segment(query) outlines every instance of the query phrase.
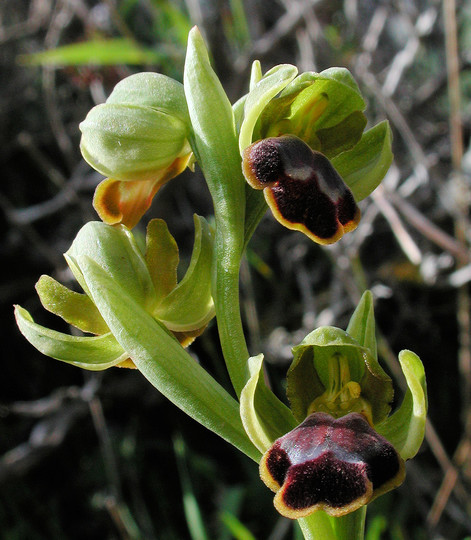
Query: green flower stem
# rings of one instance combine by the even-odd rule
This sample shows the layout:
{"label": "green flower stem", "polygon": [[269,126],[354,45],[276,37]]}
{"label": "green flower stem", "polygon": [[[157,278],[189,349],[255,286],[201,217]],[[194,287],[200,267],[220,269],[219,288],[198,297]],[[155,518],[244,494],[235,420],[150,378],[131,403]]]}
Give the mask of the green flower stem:
{"label": "green flower stem", "polygon": [[210,65],[207,51],[203,40],[197,28],[193,28],[190,32],[185,66],[184,81],[185,90],[193,131],[190,138],[193,150],[204,175],[213,199],[216,225],[214,256],[213,294],[222,349],[232,383],[238,397],[249,377],[247,362],[249,356],[240,316],[239,293],[239,268],[244,245],[245,201],[245,183],[241,169],[241,163],[232,108],[219,80]]}
{"label": "green flower stem", "polygon": [[329,516],[322,511],[318,511],[305,518],[302,518],[297,520],[300,527],[306,540],[336,540],[336,539]]}
{"label": "green flower stem", "polygon": [[321,511],[316,512],[305,518],[299,519],[298,522],[306,540],[363,540],[364,536],[366,513],[366,506],[348,515],[336,518],[328,516],[325,512]]}
{"label": "green flower stem", "polygon": [[333,527],[336,540],[363,540],[364,536],[367,505],[365,505],[356,511],[344,516],[337,518],[330,518]]}

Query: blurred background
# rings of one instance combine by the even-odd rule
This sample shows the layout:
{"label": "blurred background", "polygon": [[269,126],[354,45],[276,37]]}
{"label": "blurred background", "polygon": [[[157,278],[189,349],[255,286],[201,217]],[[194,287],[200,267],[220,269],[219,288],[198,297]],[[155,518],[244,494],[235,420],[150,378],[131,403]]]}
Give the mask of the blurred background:
{"label": "blurred background", "polygon": [[[105,100],[118,80],[138,71],[159,71],[181,81],[188,30],[197,23],[210,49],[214,66],[232,102],[247,91],[251,61],[260,59],[264,71],[279,63],[294,63],[303,71],[344,65],[353,73],[367,101],[370,125],[388,117],[393,130],[395,161],[380,188],[361,204],[363,218],[357,230],[329,248],[315,245],[301,234],[285,230],[268,213],[252,239],[241,272],[242,304],[251,354],[264,351],[274,390],[284,397],[284,378],[291,359],[291,347],[318,325],[345,326],[364,288],[370,288],[375,296],[381,362],[395,381],[399,402],[403,385],[396,354],[405,347],[417,352],[425,363],[429,392],[429,421],[423,449],[409,465],[404,486],[369,505],[367,539],[463,539],[471,536],[471,382],[469,285],[471,269],[469,206],[471,198],[471,152],[468,147],[471,124],[471,3],[456,0],[318,0],[0,0],[0,211],[1,235],[0,508],[0,539],[280,540],[301,538],[295,526],[273,510],[271,493],[260,481],[255,464],[176,409],[135,371],[114,368],[99,374],[82,371],[42,356],[22,338],[14,323],[12,305],[19,302],[42,324],[67,332],[65,325],[42,309],[33,286],[43,272],[70,286],[72,281],[62,256],[83,223],[97,218],[90,201],[100,178],[80,157],[78,125],[92,106]],[[182,174],[164,187],[145,218],[164,217],[180,246],[183,268],[190,255],[193,239],[192,213],[211,215],[211,202],[199,170]],[[228,389],[230,385],[223,367],[214,323],[191,347],[191,354]]]}

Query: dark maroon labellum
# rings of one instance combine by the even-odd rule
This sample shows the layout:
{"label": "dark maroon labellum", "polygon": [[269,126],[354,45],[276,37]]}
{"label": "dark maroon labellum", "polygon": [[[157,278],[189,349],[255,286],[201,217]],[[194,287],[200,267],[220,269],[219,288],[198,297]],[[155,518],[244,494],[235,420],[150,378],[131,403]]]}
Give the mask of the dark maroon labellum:
{"label": "dark maroon labellum", "polygon": [[302,231],[317,243],[328,244],[337,241],[343,234],[356,228],[360,218],[360,212],[350,190],[327,158],[322,154],[313,150],[299,138],[293,135],[282,136],[264,139],[253,144],[244,150],[243,159],[243,172],[249,184],[256,189],[263,189],[267,201],[276,219],[288,228]]}
{"label": "dark maroon labellum", "polygon": [[323,510],[334,516],[341,516],[357,509],[379,495],[388,491],[401,484],[405,475],[404,462],[390,443],[373,429],[361,414],[351,413],[337,419],[325,413],[312,413],[306,420],[293,430],[277,440],[263,456],[260,466],[261,478],[270,489],[277,492],[274,502],[277,509],[284,516],[295,519],[306,516],[317,510]]}

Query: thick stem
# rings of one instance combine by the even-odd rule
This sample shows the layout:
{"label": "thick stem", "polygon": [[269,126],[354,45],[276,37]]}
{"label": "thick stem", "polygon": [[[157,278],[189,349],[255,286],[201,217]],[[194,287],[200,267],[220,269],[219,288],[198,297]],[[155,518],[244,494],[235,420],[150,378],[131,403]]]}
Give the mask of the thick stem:
{"label": "thick stem", "polygon": [[356,511],[344,516],[337,518],[330,518],[333,525],[336,540],[364,540],[366,513],[366,505]]}
{"label": "thick stem", "polygon": [[241,319],[239,296],[239,275],[241,252],[239,245],[234,246],[234,240],[239,241],[231,235],[224,234],[225,224],[220,221],[216,214],[216,237],[214,258],[213,295],[215,299],[216,315],[221,346],[230,377],[238,398],[249,377],[247,362],[249,356]]}
{"label": "thick stem", "polygon": [[363,540],[364,536],[366,515],[366,505],[356,511],[344,516],[336,518],[330,517],[325,513],[321,511],[316,512],[307,517],[297,520],[306,540]]}

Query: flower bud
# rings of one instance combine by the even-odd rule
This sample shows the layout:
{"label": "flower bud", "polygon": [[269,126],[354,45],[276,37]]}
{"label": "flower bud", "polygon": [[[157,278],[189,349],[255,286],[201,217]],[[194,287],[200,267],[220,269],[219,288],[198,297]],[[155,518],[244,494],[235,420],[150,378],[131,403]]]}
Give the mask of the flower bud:
{"label": "flower bud", "polygon": [[122,223],[132,228],[149,207],[154,196],[162,185],[185,169],[190,160],[191,150],[188,141],[190,123],[182,84],[163,75],[154,73],[141,73],[129,77],[118,84],[106,102],[93,108],[79,127],[82,132],[81,149],[84,159],[94,168],[108,178],[96,189],[94,205],[101,218],[108,224]]}

